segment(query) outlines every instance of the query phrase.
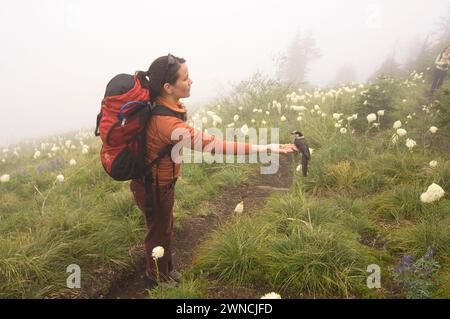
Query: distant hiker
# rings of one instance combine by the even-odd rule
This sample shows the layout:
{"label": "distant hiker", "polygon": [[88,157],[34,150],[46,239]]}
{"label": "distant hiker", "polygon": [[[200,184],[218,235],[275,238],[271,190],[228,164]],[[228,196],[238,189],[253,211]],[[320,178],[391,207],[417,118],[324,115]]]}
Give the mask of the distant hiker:
{"label": "distant hiker", "polygon": [[433,94],[435,90],[439,89],[442,84],[444,81],[447,74],[450,61],[450,46],[449,46],[441,52],[437,57],[435,61],[435,65],[436,65],[434,74],[434,78],[430,91],[430,95],[432,95]]}
{"label": "distant hiker", "polygon": [[[152,249],[158,246],[162,246],[165,252],[162,258],[157,259],[159,278],[164,281],[176,280],[179,275],[174,269],[172,258],[172,246],[174,192],[176,182],[181,170],[181,164],[174,162],[170,152],[165,151],[180,142],[187,142],[191,149],[205,151],[206,146],[215,145],[208,152],[219,154],[227,152],[237,155],[242,155],[269,150],[276,153],[292,153],[296,147],[292,144],[281,145],[279,144],[261,145],[245,144],[232,141],[223,141],[193,128],[186,123],[186,117],[187,111],[180,99],[189,97],[192,83],[185,60],[169,54],[158,58],[152,63],[147,71],[136,71],[136,78],[145,89],[149,91],[151,107],[163,108],[179,116],[152,115],[147,124],[145,132],[146,142],[146,159],[147,165],[158,158],[158,154],[165,154],[150,169],[152,183],[146,183],[144,178],[133,179],[130,186],[138,206],[143,212],[148,228],[148,232],[145,238],[146,268],[146,275],[151,284],[155,282],[156,274],[155,261],[152,257]],[[172,133],[178,129],[182,129],[189,133],[187,137],[174,134],[178,137],[172,140]],[[146,209],[146,184],[150,186],[150,191],[147,190],[147,199],[151,199],[151,216]]]}

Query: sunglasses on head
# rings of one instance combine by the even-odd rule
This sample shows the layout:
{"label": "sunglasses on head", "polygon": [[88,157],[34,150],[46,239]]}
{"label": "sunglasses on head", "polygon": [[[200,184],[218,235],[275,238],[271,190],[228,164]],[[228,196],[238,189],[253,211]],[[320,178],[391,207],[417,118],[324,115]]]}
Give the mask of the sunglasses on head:
{"label": "sunglasses on head", "polygon": [[162,87],[167,81],[167,77],[169,69],[169,66],[176,63],[176,58],[172,55],[169,52],[168,56],[168,60],[165,72],[161,85]]}

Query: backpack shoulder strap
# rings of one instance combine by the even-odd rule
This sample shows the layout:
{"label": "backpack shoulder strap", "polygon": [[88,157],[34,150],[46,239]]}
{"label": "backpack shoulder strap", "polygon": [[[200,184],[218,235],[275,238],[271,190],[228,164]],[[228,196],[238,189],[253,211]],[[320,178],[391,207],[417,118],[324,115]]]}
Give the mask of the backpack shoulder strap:
{"label": "backpack shoulder strap", "polygon": [[183,121],[185,121],[185,117],[183,113],[179,113],[172,110],[168,108],[163,105],[156,105],[152,107],[151,115],[155,115],[170,116],[175,117]]}

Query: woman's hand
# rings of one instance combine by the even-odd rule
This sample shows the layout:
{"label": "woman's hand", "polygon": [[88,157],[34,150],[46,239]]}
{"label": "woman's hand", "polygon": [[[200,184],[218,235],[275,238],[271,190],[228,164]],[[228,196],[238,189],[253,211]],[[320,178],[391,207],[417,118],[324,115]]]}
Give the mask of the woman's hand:
{"label": "woman's hand", "polygon": [[294,144],[269,144],[268,146],[267,144],[267,149],[275,153],[281,153],[285,154],[295,152],[293,151],[298,151]]}

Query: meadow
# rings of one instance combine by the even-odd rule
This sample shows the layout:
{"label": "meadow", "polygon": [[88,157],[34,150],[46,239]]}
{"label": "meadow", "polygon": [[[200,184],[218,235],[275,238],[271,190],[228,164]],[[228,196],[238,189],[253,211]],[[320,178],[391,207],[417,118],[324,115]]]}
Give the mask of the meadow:
{"label": "meadow", "polygon": [[[259,74],[236,85],[228,96],[219,97],[189,118],[190,124],[202,123],[203,127],[232,128],[244,133],[250,128],[280,128],[280,143],[292,143],[291,131],[300,129],[306,137],[313,154],[308,176],[302,177],[299,168],[292,171],[295,182],[288,192],[274,193],[265,201],[263,210],[233,214],[226,223],[214,229],[195,250],[193,263],[182,271],[183,276],[179,287],[158,287],[148,293],[150,298],[214,298],[209,287],[221,285],[228,288],[251,287],[260,294],[246,297],[257,298],[272,291],[290,298],[450,298],[450,86],[448,81],[433,99],[426,96],[431,74],[413,72],[402,78],[380,77],[370,83],[345,85],[323,89],[307,89],[273,80]],[[145,230],[141,214],[134,203],[128,182],[114,182],[104,171],[99,160],[100,142],[91,132],[84,131],[25,142],[2,149],[0,160],[0,298],[73,298],[84,296],[81,290],[66,288],[67,265],[78,264],[83,272],[83,282],[89,282],[102,273],[132,268],[134,261],[129,249],[142,240]],[[183,164],[183,173],[176,190],[175,229],[194,216],[212,214],[208,203],[223,190],[237,188],[258,171],[258,164]],[[377,265],[381,271],[380,288],[368,288],[369,265]]]}

